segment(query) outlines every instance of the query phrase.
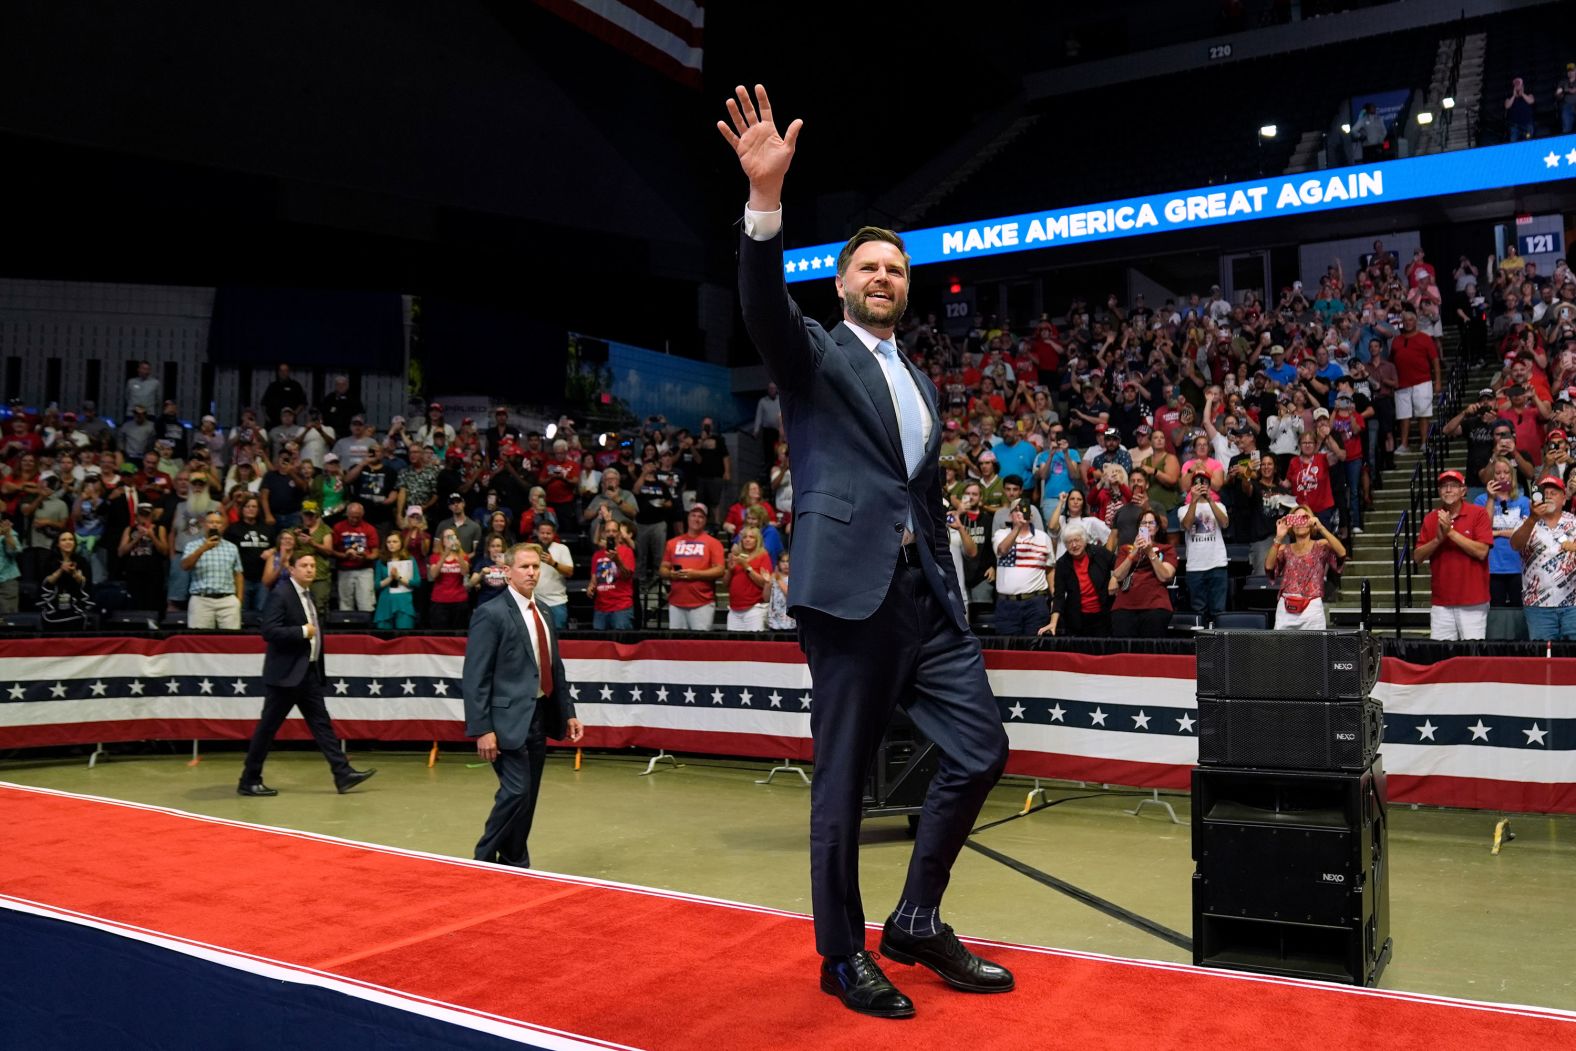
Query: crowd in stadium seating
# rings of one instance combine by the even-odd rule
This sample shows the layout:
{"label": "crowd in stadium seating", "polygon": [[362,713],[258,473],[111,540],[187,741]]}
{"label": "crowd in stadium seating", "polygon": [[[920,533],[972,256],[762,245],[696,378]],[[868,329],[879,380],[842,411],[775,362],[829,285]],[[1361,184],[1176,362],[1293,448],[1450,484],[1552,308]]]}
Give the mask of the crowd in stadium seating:
{"label": "crowd in stadium seating", "polygon": [[[1567,473],[1567,435],[1576,424],[1576,279],[1562,263],[1547,277],[1512,251],[1485,276],[1465,258],[1446,276],[1419,252],[1404,262],[1377,242],[1350,279],[1335,264],[1315,281],[1292,283],[1270,301],[1226,302],[1217,289],[1160,304],[1073,301],[1063,316],[1020,324],[978,315],[966,331],[946,333],[933,316],[904,324],[900,342],[939,394],[949,539],[962,593],[997,633],[1161,635],[1175,607],[1209,620],[1238,605],[1246,588],[1278,589],[1277,622],[1317,626],[1381,469],[1399,449],[1429,440],[1443,326],[1455,325],[1468,360],[1505,362],[1496,382],[1455,419],[1437,421],[1468,445],[1464,503],[1492,501],[1493,548],[1482,583],[1498,605],[1571,605],[1573,587],[1527,562],[1543,532],[1516,547],[1515,532],[1533,511],[1521,494]],[[501,406],[490,421],[450,420],[437,402],[417,424],[398,416],[376,427],[342,376],[315,407],[284,364],[259,401],[228,428],[209,415],[189,427],[145,363],[126,385],[127,416],[114,427],[88,402],[73,410],[12,405],[0,444],[0,612],[36,608],[51,628],[83,628],[102,610],[178,611],[191,627],[239,628],[252,620],[294,546],[318,552],[318,608],[383,628],[458,629],[505,585],[498,555],[519,537],[543,550],[542,601],[565,627],[574,580],[585,579],[593,629],[657,626],[647,612],[665,604],[668,627],[706,631],[723,608],[729,630],[791,629],[785,601],[792,531],[792,475],[775,388],[762,397],[752,428],[773,461],[763,478],[740,479],[713,419],[691,432],[655,417],[622,440],[584,444],[567,417],[552,434],[521,433]],[[1547,527],[1576,541],[1576,516],[1561,514]],[[1460,573],[1448,548],[1434,572]],[[1478,606],[1475,580],[1460,595]]]}

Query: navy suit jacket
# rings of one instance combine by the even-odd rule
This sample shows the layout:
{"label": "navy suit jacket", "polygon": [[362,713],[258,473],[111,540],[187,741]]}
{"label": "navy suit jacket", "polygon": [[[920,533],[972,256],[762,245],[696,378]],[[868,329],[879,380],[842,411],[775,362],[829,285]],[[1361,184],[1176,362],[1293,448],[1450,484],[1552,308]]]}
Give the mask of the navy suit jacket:
{"label": "navy suit jacket", "polygon": [[[301,684],[311,665],[311,641],[305,638],[302,629],[309,621],[292,581],[284,580],[270,592],[260,618],[260,623],[266,646],[263,669],[263,683],[268,686],[293,687]],[[324,650],[320,646],[318,668],[322,671]]]}
{"label": "navy suit jacket", "polygon": [[794,564],[788,594],[789,608],[808,607],[847,620],[865,620],[880,607],[893,578],[906,517],[911,516],[925,576],[961,631],[969,631],[949,553],[939,462],[942,426],[934,385],[900,354],[933,420],[921,467],[912,480],[908,478],[896,413],[881,365],[852,329],[840,322],[829,331],[802,315],[785,284],[782,232],[770,240],[757,241],[742,233],[739,274],[741,304],[746,327],[780,393],[785,428],[793,462]]}
{"label": "navy suit jacket", "polygon": [[[504,595],[475,609],[469,629],[463,669],[463,688],[467,736],[475,738],[493,731],[500,749],[515,750],[524,745],[538,701],[540,674],[527,634],[527,623],[512,596]],[[575,717],[575,709],[567,691],[567,678],[553,624],[544,616],[552,662],[553,692],[539,699],[543,706],[543,726],[547,737],[558,739],[567,736],[567,720]]]}

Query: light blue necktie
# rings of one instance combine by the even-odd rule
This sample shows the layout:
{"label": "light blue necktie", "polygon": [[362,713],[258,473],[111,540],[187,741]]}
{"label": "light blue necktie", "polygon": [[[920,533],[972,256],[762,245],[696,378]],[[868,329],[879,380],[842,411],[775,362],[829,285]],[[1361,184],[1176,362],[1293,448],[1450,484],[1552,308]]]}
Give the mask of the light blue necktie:
{"label": "light blue necktie", "polygon": [[917,389],[898,357],[896,345],[890,340],[882,340],[876,345],[895,393],[898,407],[900,438],[908,477],[912,478],[920,467],[924,453],[921,406]]}

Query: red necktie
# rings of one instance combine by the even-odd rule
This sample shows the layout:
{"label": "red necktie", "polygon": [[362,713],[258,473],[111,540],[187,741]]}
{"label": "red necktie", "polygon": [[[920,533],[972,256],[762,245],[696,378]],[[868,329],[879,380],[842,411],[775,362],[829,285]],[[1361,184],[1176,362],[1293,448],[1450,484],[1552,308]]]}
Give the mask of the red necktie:
{"label": "red necktie", "polygon": [[550,696],[554,689],[551,653],[544,623],[537,608],[536,602],[532,601],[527,603],[533,617],[539,660],[539,676],[542,693]]}

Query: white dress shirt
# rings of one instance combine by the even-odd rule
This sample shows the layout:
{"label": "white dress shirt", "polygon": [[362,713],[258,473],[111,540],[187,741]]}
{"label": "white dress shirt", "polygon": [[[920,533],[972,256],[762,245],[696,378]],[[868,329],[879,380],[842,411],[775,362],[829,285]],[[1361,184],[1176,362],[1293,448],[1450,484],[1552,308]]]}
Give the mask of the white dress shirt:
{"label": "white dress shirt", "polygon": [[[540,671],[544,666],[544,657],[538,644],[536,628],[536,617],[541,611],[532,612],[533,599],[523,595],[511,585],[507,588],[507,592],[519,609],[526,627],[527,638],[539,671],[539,683],[536,697],[545,696],[540,686],[542,677]],[[542,615],[545,633],[546,616]],[[546,658],[550,663],[552,655],[548,654]]]}
{"label": "white dress shirt", "polygon": [[308,622],[303,627],[303,636],[307,635],[309,627],[317,630],[311,631],[310,652],[310,658],[314,663],[319,659],[321,644],[321,630],[318,624],[316,609],[311,592],[300,585],[291,577],[291,584],[303,605]]}

